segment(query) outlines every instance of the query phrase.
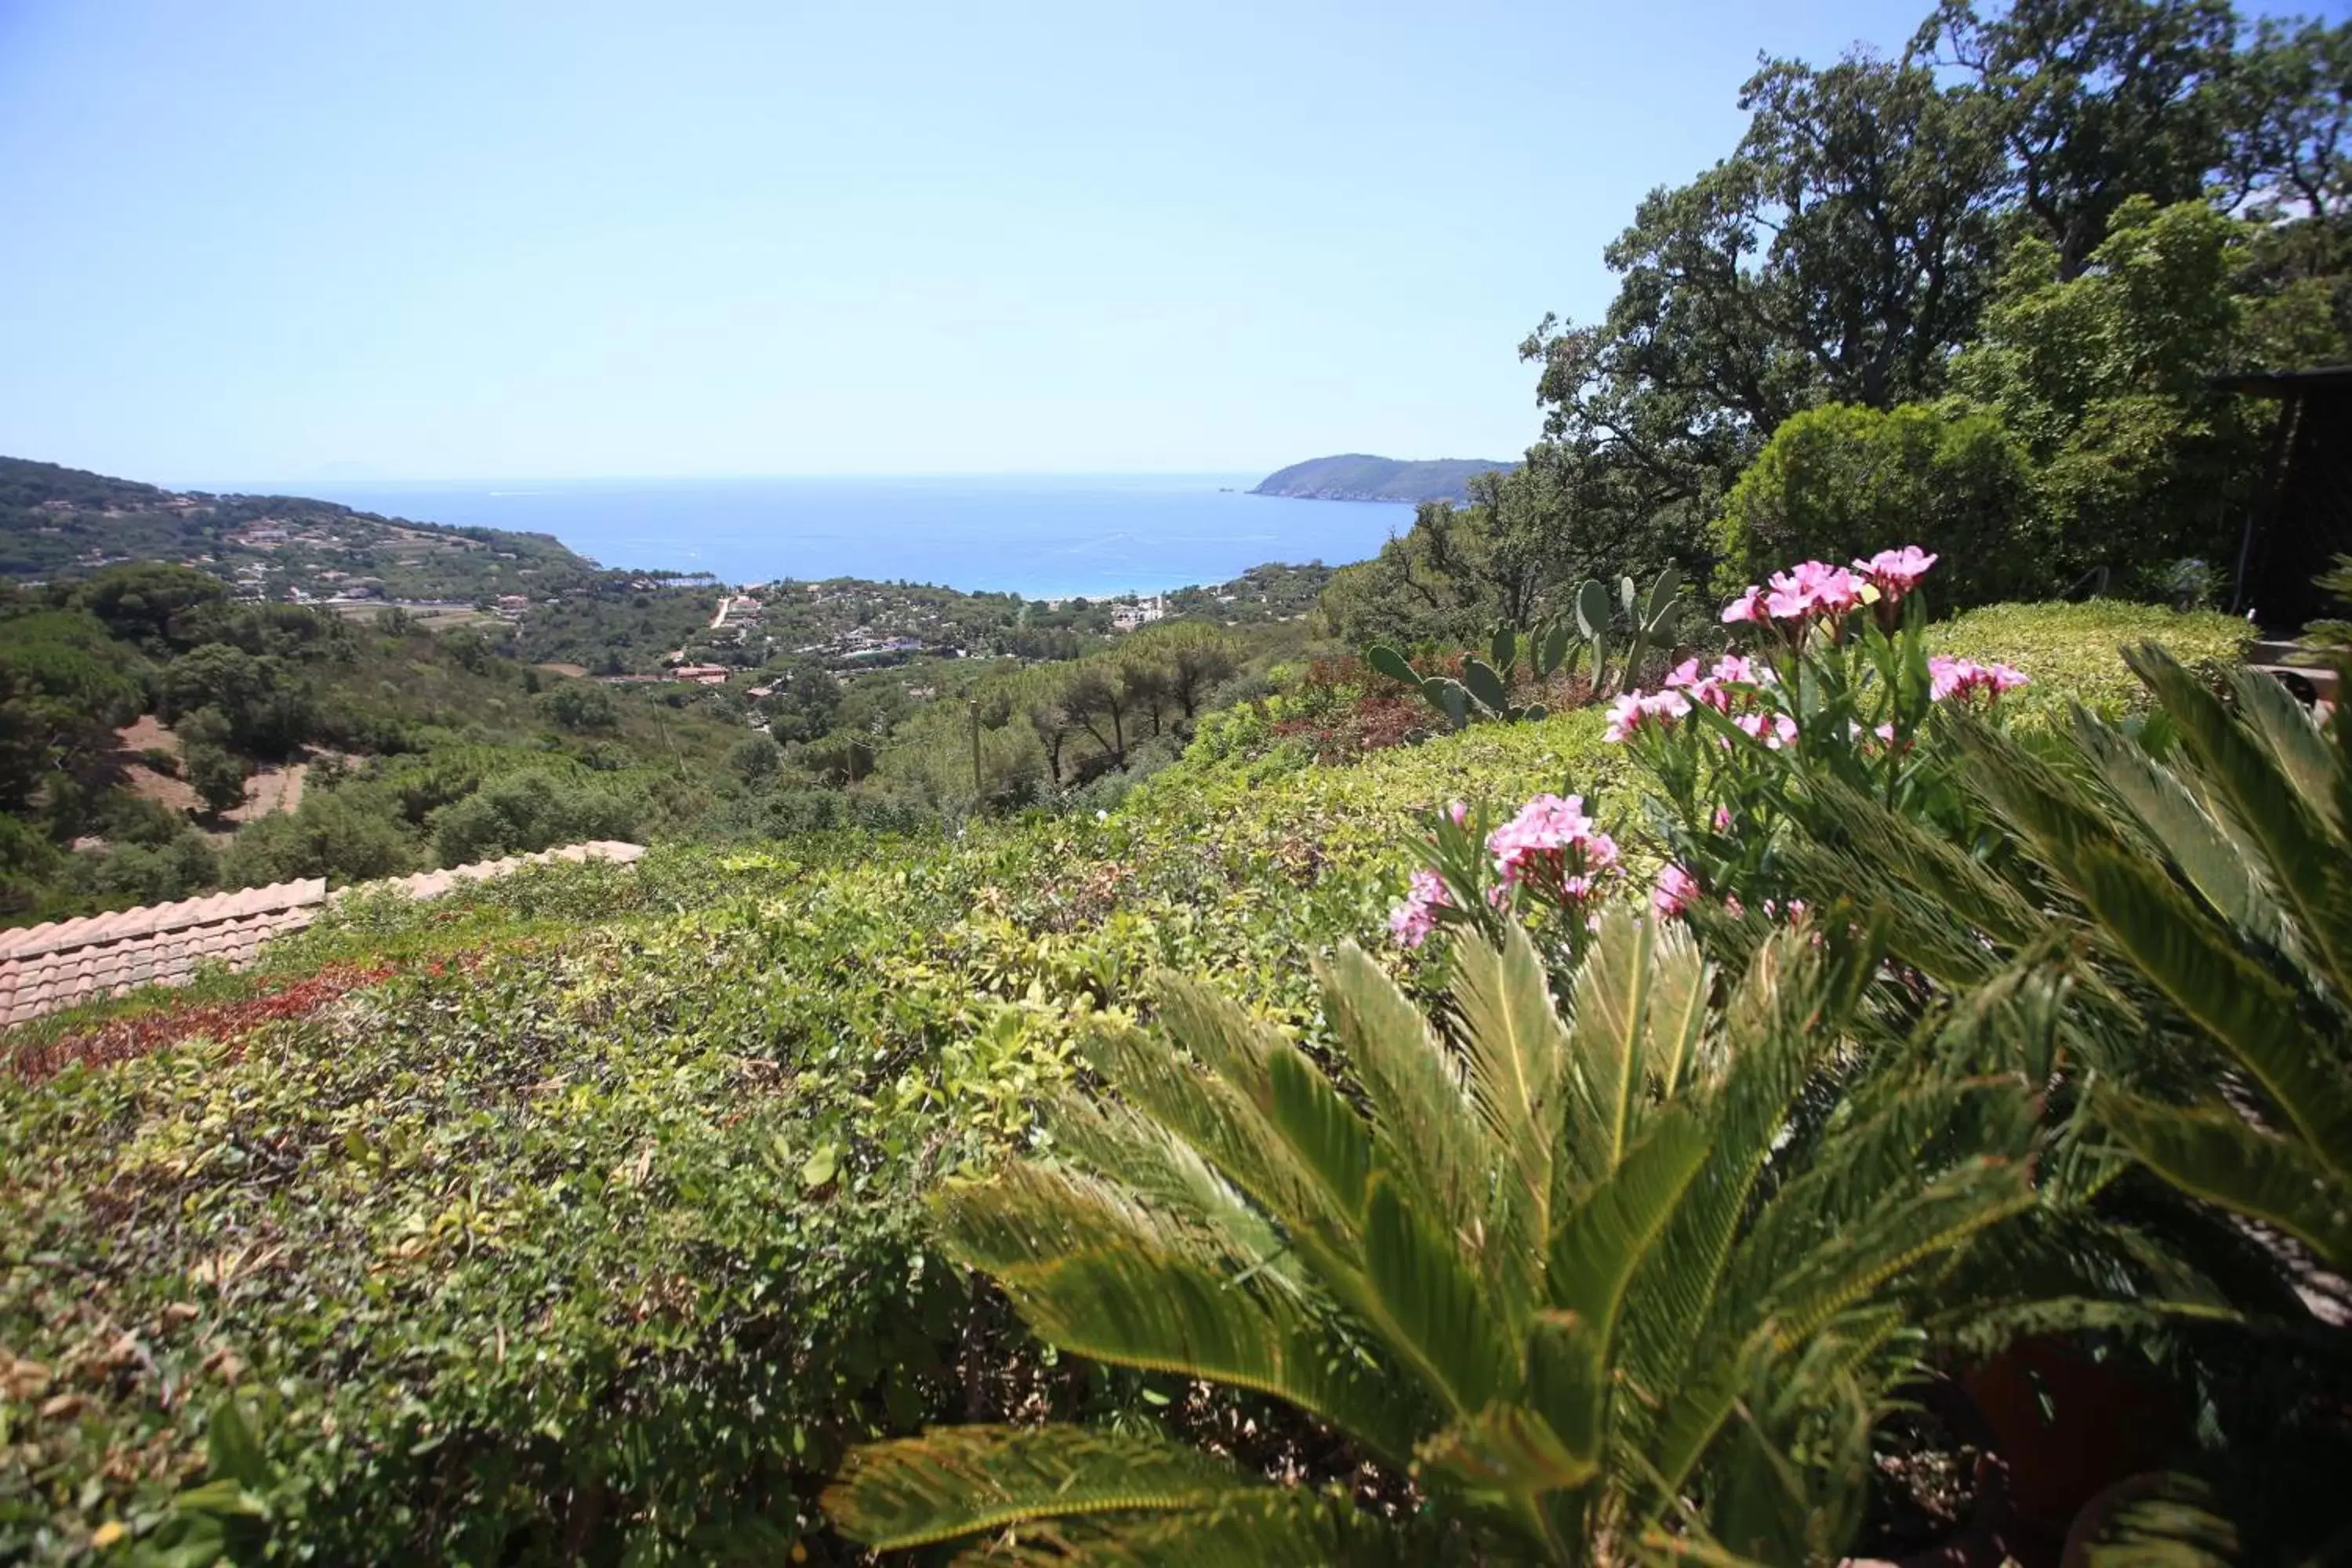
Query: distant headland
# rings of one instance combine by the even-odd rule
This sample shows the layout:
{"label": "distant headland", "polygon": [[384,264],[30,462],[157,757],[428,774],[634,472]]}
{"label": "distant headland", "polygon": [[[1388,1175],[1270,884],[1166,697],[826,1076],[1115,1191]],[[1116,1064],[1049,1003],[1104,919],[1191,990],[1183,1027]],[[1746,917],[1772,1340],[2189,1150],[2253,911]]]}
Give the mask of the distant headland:
{"label": "distant headland", "polygon": [[1357,501],[1405,502],[1466,500],[1470,479],[1482,473],[1515,469],[1517,462],[1465,459],[1402,460],[1364,454],[1347,454],[1311,459],[1282,468],[1263,480],[1248,493],[1291,498]]}

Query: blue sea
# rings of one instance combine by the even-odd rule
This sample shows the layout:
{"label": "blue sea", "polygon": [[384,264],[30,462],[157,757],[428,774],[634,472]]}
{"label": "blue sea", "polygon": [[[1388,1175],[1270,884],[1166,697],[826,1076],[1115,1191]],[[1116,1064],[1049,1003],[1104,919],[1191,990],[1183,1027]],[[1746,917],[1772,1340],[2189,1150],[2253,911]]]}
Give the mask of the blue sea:
{"label": "blue sea", "polygon": [[1258,475],[1164,475],[427,482],[305,480],[237,489],[311,496],[414,521],[545,532],[606,566],[709,573],[730,584],[842,576],[910,581],[1043,597],[1106,595],[1221,583],[1265,562],[1346,563],[1374,554],[1388,538],[1411,527],[1412,509],[1405,505],[1292,500],[1244,494]]}

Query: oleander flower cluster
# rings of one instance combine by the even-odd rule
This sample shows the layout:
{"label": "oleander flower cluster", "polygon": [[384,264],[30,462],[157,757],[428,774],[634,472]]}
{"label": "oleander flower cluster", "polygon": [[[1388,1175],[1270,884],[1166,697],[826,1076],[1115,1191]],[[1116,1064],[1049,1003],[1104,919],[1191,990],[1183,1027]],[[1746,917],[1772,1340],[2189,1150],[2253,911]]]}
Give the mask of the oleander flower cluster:
{"label": "oleander flower cluster", "polygon": [[1969,659],[1935,656],[1928,659],[1931,698],[1938,702],[1956,698],[1964,700],[1979,693],[1991,697],[2025,686],[2029,681],[2024,673],[2002,662],[1980,664]]}
{"label": "oleander flower cluster", "polygon": [[1486,841],[1498,877],[1497,891],[1504,898],[1523,885],[1563,906],[1580,905],[1597,890],[1599,878],[1616,868],[1620,855],[1615,842],[1584,813],[1582,796],[1543,794],[1531,798],[1510,821],[1495,829]]}
{"label": "oleander flower cluster", "polygon": [[[1773,575],[1767,584],[1748,587],[1721,612],[1725,625],[1758,625],[1780,635],[1778,656],[1785,660],[1800,656],[1808,626],[1826,628],[1826,646],[1835,650],[1844,618],[1864,605],[1874,608],[1881,633],[1897,625],[1894,612],[1918,586],[1938,558],[1910,544],[1854,561],[1846,568],[1811,560]],[[1715,710],[1765,751],[1779,751],[1797,743],[1801,729],[1794,717],[1770,699],[1779,676],[1769,658],[1734,653],[1703,673],[1696,659],[1686,660],[1665,677],[1660,691],[1630,691],[1611,705],[1604,739],[1620,744],[1647,734],[1665,734],[1701,704]],[[2011,666],[1936,656],[1927,660],[1930,701],[1997,696],[2026,685],[2028,677]],[[1884,720],[1866,727],[1848,721],[1851,737],[1897,745],[1896,725]]]}
{"label": "oleander flower cluster", "polygon": [[1850,614],[1867,605],[1874,608],[1883,628],[1892,628],[1897,605],[1915,589],[1938,557],[1910,545],[1852,561],[1851,566],[1835,566],[1817,561],[1804,562],[1773,575],[1765,585],[1749,585],[1720,613],[1723,624],[1772,626],[1799,637],[1809,622],[1827,622],[1833,630]]}
{"label": "oleander flower cluster", "polygon": [[[1513,817],[1477,840],[1451,837],[1463,859],[1443,847],[1447,838],[1444,826],[1427,841],[1436,863],[1411,874],[1405,897],[1392,907],[1388,923],[1391,936],[1403,946],[1418,949],[1442,926],[1470,915],[1464,900],[1483,901],[1496,912],[1509,909],[1519,896],[1581,919],[1606,887],[1622,874],[1618,844],[1586,813],[1583,796],[1540,794],[1528,800]],[[1454,830],[1469,828],[1468,807],[1454,801],[1444,814]]]}
{"label": "oleander flower cluster", "polygon": [[1421,947],[1438,926],[1439,910],[1451,906],[1453,900],[1444,880],[1436,871],[1425,868],[1413,870],[1409,879],[1407,896],[1392,909],[1388,925],[1393,938],[1407,948]]}
{"label": "oleander flower cluster", "polygon": [[1768,723],[1765,715],[1752,711],[1778,679],[1769,664],[1737,654],[1726,654],[1703,672],[1698,658],[1687,659],[1665,675],[1661,691],[1634,691],[1617,698],[1609,710],[1604,739],[1621,744],[1645,730],[1666,731],[1701,704],[1731,717],[1739,727],[1760,739],[1767,733],[1779,736],[1778,725]]}
{"label": "oleander flower cluster", "polygon": [[[1937,705],[1967,702],[2000,724],[2000,698],[2028,684],[2025,673],[2005,663],[1931,655],[1924,583],[1937,563],[1937,555],[1909,544],[1839,565],[1809,560],[1748,588],[1721,613],[1726,625],[1754,627],[1733,652],[1677,663],[1653,689],[1631,689],[1608,706],[1605,740],[1628,746],[1645,780],[1664,863],[1647,888],[1632,887],[1657,919],[1746,919],[1752,909],[1774,923],[1808,918],[1783,854],[1790,816],[1820,796],[1788,787],[1793,778],[1832,780],[1895,812],[1925,819],[1966,809],[1947,756],[1918,742]],[[1544,794],[1528,800],[1499,827],[1456,802],[1433,822],[1424,847],[1427,868],[1416,871],[1389,922],[1397,942],[1412,948],[1455,923],[1486,929],[1519,914],[1550,912],[1569,918],[1544,928],[1572,961],[1594,925],[1593,901],[1627,882],[1617,843],[1592,820],[1583,796]]]}

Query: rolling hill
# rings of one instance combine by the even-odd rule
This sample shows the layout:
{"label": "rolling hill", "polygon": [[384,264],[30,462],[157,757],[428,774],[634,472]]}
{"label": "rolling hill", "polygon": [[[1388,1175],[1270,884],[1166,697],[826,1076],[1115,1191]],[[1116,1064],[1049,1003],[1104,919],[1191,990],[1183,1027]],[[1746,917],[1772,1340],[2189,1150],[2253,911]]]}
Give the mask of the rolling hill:
{"label": "rolling hill", "polygon": [[1407,502],[1466,500],[1470,479],[1481,473],[1516,468],[1516,462],[1468,459],[1402,460],[1364,454],[1345,454],[1312,459],[1284,468],[1260,482],[1248,493],[1304,499],[1362,501]]}
{"label": "rolling hill", "polygon": [[259,596],[284,600],[293,589],[320,599],[362,584],[393,599],[474,601],[514,593],[539,596],[588,578],[599,568],[548,535],[411,522],[308,498],[179,492],[43,462],[0,457],[0,578],[49,580],[85,576],[109,564],[130,561],[174,561],[240,584]]}

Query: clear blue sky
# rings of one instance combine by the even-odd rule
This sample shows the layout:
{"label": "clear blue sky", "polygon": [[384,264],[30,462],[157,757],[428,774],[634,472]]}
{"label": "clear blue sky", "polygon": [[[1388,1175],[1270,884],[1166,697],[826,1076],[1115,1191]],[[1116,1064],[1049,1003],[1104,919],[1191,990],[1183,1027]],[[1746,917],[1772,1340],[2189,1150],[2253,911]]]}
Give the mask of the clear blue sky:
{"label": "clear blue sky", "polygon": [[1685,178],[1730,148],[1742,125],[1734,99],[1759,49],[1826,58],[1857,39],[1899,47],[1927,1],[1313,5],[1268,0],[972,4],[972,0],[516,5],[360,0],[0,0],[0,451],[165,482],[305,478],[341,464],[395,478],[1261,469],[1329,451],[1471,457],[1515,456],[1536,434],[1532,375],[1515,346],[1545,310],[1595,315],[1612,289],[1599,254],[1648,187]]}

